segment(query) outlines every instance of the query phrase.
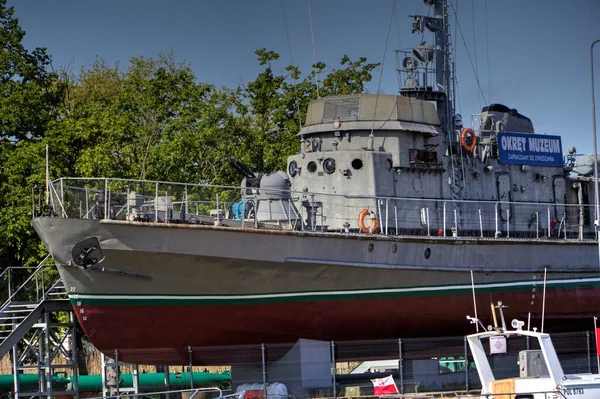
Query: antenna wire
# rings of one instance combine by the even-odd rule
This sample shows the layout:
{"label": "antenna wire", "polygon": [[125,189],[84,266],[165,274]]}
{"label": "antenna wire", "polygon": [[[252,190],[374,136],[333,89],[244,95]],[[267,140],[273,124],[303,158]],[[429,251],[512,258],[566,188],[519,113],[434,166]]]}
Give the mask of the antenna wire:
{"label": "antenna wire", "polygon": [[[312,45],[313,61],[313,72],[315,71],[316,59],[315,43],[314,38],[312,19],[312,15],[311,11],[310,0],[307,0],[309,19],[311,38]],[[315,85],[316,87],[317,97],[320,97],[319,93],[318,76],[318,72],[315,72]]]}

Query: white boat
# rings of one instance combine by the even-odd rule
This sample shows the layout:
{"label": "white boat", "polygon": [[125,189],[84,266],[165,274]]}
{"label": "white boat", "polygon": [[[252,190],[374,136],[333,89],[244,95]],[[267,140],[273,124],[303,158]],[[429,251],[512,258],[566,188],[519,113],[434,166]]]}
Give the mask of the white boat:
{"label": "white boat", "polygon": [[[551,338],[548,333],[538,332],[535,327],[531,330],[523,329],[525,323],[514,318],[511,323],[513,330],[507,329],[503,321],[501,327],[492,328],[488,327],[487,331],[473,334],[467,336],[469,347],[474,360],[482,387],[480,398],[509,399],[528,399],[589,398],[600,398],[600,374],[565,374],[560,362]],[[496,379],[486,351],[486,340],[491,342],[497,339],[508,341],[520,337],[529,337],[531,346],[535,347],[533,341],[538,343],[540,349],[520,351],[518,365],[519,377],[500,379]],[[469,317],[474,323],[479,320]]]}

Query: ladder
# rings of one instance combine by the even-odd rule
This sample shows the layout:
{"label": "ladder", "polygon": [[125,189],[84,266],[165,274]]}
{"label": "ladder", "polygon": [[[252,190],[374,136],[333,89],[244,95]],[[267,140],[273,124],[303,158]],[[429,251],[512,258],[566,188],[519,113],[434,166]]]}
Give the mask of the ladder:
{"label": "ladder", "polygon": [[[8,283],[6,292],[8,296],[0,307],[0,357],[6,355],[36,323],[46,310],[55,310],[67,300],[66,292],[63,284],[52,262],[52,258],[48,254],[37,267],[8,267],[0,275],[0,281],[4,280]],[[26,278],[15,290],[12,286],[15,280],[22,280]],[[25,273],[30,274],[27,278]],[[60,304],[55,302],[60,300]]]}
{"label": "ladder", "polygon": [[[54,389],[52,380],[56,368],[72,370],[73,375],[77,374],[75,345],[71,344],[73,356],[65,348],[75,336],[75,318],[62,281],[49,254],[36,267],[7,267],[0,275],[0,299],[3,303],[0,307],[0,357],[4,356],[12,350],[15,398],[24,397],[51,397],[61,394],[77,397],[78,393],[72,389]],[[20,381],[23,371],[33,369],[37,373],[39,383],[36,392],[22,392]],[[55,323],[51,316],[52,312],[69,312],[69,323]],[[70,360],[67,364],[57,364],[53,361],[60,355]]]}

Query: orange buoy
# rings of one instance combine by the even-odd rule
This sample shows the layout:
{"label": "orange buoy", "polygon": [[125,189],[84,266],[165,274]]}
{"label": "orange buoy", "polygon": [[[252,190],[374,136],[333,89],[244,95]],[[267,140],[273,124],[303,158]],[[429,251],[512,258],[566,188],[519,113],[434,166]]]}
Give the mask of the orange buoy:
{"label": "orange buoy", "polygon": [[[368,209],[363,209],[360,213],[358,223],[360,228],[363,233],[369,233],[373,234],[375,231],[377,227],[377,223],[376,219]],[[365,225],[364,220],[367,215],[370,215],[370,226],[368,227]]]}
{"label": "orange buoy", "polygon": [[[477,144],[477,138],[472,128],[464,128],[461,133],[460,137],[460,141],[461,145],[465,151],[472,152],[476,146]],[[470,146],[467,142],[467,140],[470,140]]]}

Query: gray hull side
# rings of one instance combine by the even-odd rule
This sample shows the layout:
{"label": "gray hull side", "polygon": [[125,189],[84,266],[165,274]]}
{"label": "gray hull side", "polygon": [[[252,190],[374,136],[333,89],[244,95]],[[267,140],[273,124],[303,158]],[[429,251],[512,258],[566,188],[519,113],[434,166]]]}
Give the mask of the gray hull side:
{"label": "gray hull side", "polygon": [[[312,292],[418,287],[465,286],[471,284],[470,271],[474,271],[476,285],[519,281],[531,288],[541,284],[545,267],[552,279],[574,279],[594,276],[597,269],[597,247],[592,243],[498,241],[398,238],[393,239],[362,235],[324,235],[293,232],[275,232],[194,226],[109,222],[101,222],[96,220],[37,218],[33,224],[52,254],[70,291],[81,293],[111,293],[189,295],[221,295]],[[105,256],[104,261],[86,270],[73,265],[71,255],[72,246],[86,237],[98,237]]]}

